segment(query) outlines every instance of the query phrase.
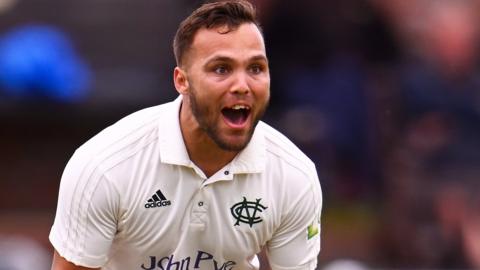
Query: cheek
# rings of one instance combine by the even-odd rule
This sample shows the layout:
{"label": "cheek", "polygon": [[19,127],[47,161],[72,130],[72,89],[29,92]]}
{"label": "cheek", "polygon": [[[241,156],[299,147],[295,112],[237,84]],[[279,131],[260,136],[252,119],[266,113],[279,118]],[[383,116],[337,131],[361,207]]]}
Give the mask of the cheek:
{"label": "cheek", "polygon": [[200,88],[195,87],[195,99],[196,103],[199,113],[201,113],[205,119],[210,118],[214,118],[218,117],[217,113],[220,109],[218,108],[219,104],[218,97],[214,93],[214,91],[206,85],[202,84],[197,86]]}
{"label": "cheek", "polygon": [[270,96],[270,80],[268,79],[263,79],[255,82],[252,88],[254,91],[255,96],[260,100],[268,100]]}
{"label": "cheek", "polygon": [[226,90],[229,82],[224,81],[220,81],[216,78],[206,77],[206,78],[200,82],[196,88],[197,92],[197,94],[202,96],[202,98],[208,99],[212,100],[217,98],[223,94],[225,88]]}

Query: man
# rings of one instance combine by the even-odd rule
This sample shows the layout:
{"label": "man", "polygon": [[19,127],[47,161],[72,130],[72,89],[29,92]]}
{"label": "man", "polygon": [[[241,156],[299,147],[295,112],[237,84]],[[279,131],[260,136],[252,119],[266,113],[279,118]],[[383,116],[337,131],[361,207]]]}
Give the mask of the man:
{"label": "man", "polygon": [[248,2],[231,0],[203,5],[181,23],[174,40],[174,48],[177,64],[174,73],[174,84],[180,96],[173,102],[136,112],[103,131],[78,149],[67,165],[61,181],[57,214],[49,237],[55,249],[52,269],[165,269],[174,270],[197,269],[258,269],[257,255],[264,247],[272,269],[315,269],[320,246],[319,226],[322,201],[321,192],[314,164],[285,137],[264,123],[259,121],[269,101],[270,77],[264,42],[253,8]]}

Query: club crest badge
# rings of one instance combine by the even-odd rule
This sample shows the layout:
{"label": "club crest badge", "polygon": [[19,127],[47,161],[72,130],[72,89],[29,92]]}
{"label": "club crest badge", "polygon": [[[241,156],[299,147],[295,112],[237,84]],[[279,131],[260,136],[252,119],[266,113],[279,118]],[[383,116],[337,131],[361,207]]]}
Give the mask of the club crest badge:
{"label": "club crest badge", "polygon": [[239,226],[241,222],[247,224],[252,228],[254,224],[262,222],[263,220],[259,214],[268,208],[260,203],[261,199],[256,199],[256,201],[248,201],[245,196],[242,201],[235,204],[230,208],[232,216],[236,219],[234,226]]}

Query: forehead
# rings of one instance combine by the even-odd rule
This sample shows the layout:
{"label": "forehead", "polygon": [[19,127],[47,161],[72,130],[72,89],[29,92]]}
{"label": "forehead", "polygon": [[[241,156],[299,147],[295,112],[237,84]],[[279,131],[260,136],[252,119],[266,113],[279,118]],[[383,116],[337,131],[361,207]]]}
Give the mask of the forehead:
{"label": "forehead", "polygon": [[255,24],[251,23],[246,23],[241,25],[237,28],[228,32],[226,27],[219,27],[210,29],[202,28],[196,33],[192,43],[190,56],[188,61],[198,61],[202,62],[219,55],[229,57],[235,60],[240,60],[254,56],[262,55],[266,57],[264,41],[261,32]]}

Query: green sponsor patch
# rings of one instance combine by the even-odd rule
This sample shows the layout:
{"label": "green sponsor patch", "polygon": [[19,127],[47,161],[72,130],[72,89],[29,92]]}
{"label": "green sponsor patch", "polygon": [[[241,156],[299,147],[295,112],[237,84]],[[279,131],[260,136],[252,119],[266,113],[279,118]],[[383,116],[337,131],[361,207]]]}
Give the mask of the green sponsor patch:
{"label": "green sponsor patch", "polygon": [[316,223],[309,225],[307,228],[307,237],[308,241],[310,239],[319,233],[319,227],[317,223]]}

